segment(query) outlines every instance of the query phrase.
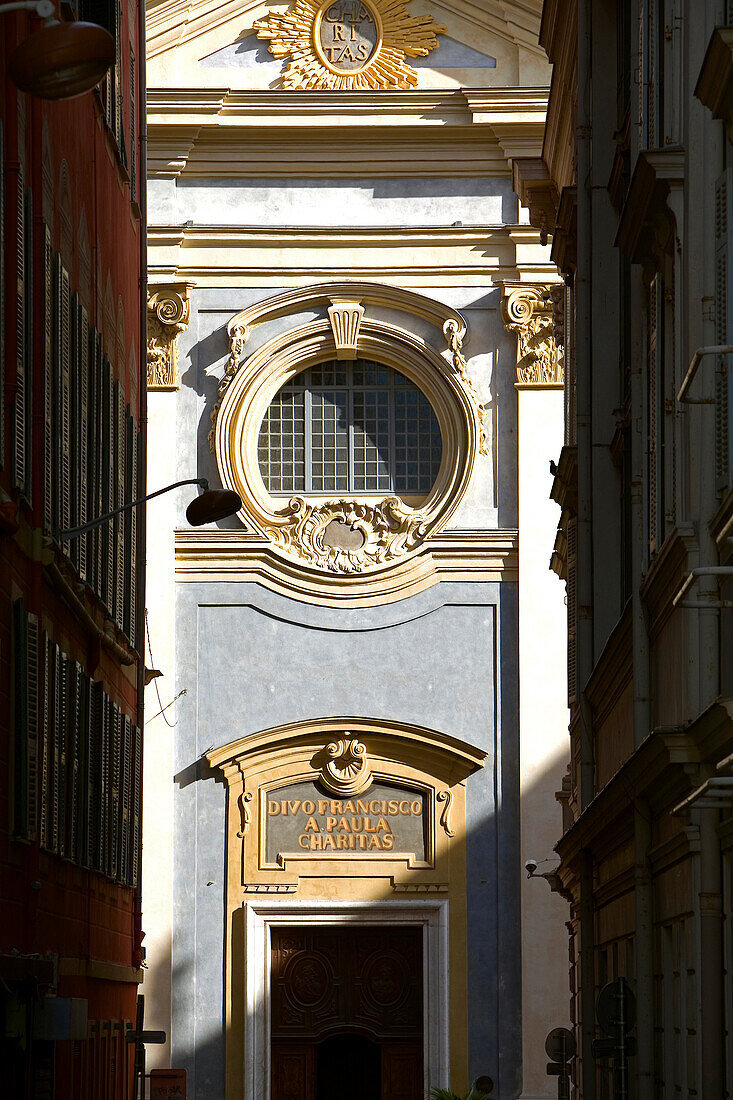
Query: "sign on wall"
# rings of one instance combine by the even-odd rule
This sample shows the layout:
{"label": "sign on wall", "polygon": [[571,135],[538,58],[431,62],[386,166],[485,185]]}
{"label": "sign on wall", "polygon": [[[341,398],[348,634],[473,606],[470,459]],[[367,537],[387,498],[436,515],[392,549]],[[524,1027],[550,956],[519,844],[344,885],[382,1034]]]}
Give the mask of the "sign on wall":
{"label": "sign on wall", "polygon": [[358,855],[395,857],[408,855],[412,862],[424,863],[427,858],[427,832],[431,812],[425,791],[377,780],[357,797],[335,797],[314,781],[304,781],[263,792],[264,848],[265,860],[268,865],[280,865],[285,856],[320,859],[325,857],[348,858]]}

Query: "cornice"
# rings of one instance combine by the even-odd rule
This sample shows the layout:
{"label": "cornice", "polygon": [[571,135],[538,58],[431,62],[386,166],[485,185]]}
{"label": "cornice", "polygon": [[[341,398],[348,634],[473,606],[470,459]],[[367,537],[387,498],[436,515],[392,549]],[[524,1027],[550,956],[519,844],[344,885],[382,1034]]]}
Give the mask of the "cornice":
{"label": "cornice", "polygon": [[236,91],[226,88],[165,88],[148,89],[148,163],[151,176],[174,176],[184,173],[199,177],[253,178],[267,176],[380,176],[507,175],[510,161],[515,157],[539,156],[543,139],[548,90],[543,87],[432,91],[328,91]]}
{"label": "cornice", "polygon": [[268,540],[258,536],[236,531],[193,532],[188,530],[175,533],[176,579],[180,582],[250,582],[302,602],[327,606],[358,607],[392,603],[423,591],[442,581],[467,581],[477,583],[516,582],[518,578],[518,537],[516,530],[446,530],[432,537],[426,545],[426,551],[384,574],[366,574],[362,577],[343,578],[289,563],[272,552]]}
{"label": "cornice", "polygon": [[658,263],[658,253],[669,248],[673,229],[670,220],[674,217],[667,203],[671,189],[682,187],[685,177],[685,151],[677,146],[666,149],[642,151],[638,156],[621,214],[615,243],[633,262],[654,265]]}
{"label": "cornice", "polygon": [[[250,285],[254,278],[263,286],[290,286],[307,279],[310,283],[342,278],[345,269],[354,280],[400,279],[404,285],[451,285],[458,276],[467,280],[466,286],[501,281],[550,282],[556,279],[556,270],[541,244],[538,230],[531,226],[397,227],[368,227],[356,229],[249,226],[187,226],[151,225],[148,232],[149,278],[156,283],[177,280],[195,281],[198,286],[219,285],[224,276],[232,286]],[[278,265],[273,265],[273,255],[278,255]]]}
{"label": "cornice", "polygon": [[714,119],[724,119],[728,131],[729,141],[733,132],[733,27],[717,27],[712,33],[694,92],[695,96],[711,111]]}

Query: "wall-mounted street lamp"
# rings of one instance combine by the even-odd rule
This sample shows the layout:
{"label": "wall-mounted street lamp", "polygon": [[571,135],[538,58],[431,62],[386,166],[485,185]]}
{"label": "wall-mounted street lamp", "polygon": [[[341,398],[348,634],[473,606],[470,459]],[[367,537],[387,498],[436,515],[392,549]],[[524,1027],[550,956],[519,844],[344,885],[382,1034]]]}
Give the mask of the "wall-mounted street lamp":
{"label": "wall-mounted street lamp", "polygon": [[126,511],[183,485],[196,484],[205,491],[192,500],[186,511],[186,517],[191,526],[198,526],[223,519],[235,514],[242,506],[242,500],[236,492],[229,490],[213,490],[209,488],[208,480],[204,478],[182,480],[151,493],[144,497],[119,507],[83,525],[60,532],[59,538],[62,542],[72,540],[100,526],[116,515]]}
{"label": "wall-mounted street lamp", "polygon": [[55,19],[55,6],[52,0],[14,0],[0,5],[0,15],[17,10],[30,10],[46,21],[45,25],[22,41],[8,59],[8,66],[11,77],[18,88],[38,97],[52,100],[69,99],[85,93],[97,85],[115,61],[116,49],[112,34],[95,23],[77,22],[62,23]]}

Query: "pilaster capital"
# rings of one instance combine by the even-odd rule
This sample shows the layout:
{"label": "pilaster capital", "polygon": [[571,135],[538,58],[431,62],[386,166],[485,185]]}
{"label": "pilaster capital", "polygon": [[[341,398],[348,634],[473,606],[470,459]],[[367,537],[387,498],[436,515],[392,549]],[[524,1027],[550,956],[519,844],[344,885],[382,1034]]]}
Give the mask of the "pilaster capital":
{"label": "pilaster capital", "polygon": [[188,283],[168,283],[149,285],[147,308],[147,387],[152,390],[177,390],[180,385],[177,358],[177,337],[187,328],[190,318],[190,291],[194,284]]}
{"label": "pilaster capital", "polygon": [[564,354],[556,338],[553,322],[553,284],[503,283],[502,312],[505,328],[517,336],[517,383],[527,385],[562,385],[564,378]]}

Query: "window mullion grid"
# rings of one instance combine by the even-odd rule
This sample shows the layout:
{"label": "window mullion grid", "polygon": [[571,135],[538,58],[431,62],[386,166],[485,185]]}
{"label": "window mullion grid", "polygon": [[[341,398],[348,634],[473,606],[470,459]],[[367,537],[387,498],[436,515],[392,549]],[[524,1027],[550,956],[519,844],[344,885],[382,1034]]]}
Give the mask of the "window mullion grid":
{"label": "window mullion grid", "polygon": [[347,491],[351,493],[355,492],[354,457],[354,391],[352,367],[349,363],[347,370],[348,433],[348,466]]}
{"label": "window mullion grid", "polygon": [[305,425],[305,492],[310,493],[313,491],[312,486],[312,398],[311,387],[307,385],[304,391],[305,399],[304,405]]}
{"label": "window mullion grid", "polygon": [[389,493],[395,493],[395,485],[396,449],[395,416],[396,399],[395,396],[395,376],[394,371],[390,371],[388,377],[388,430],[389,434],[388,451],[388,457]]}

